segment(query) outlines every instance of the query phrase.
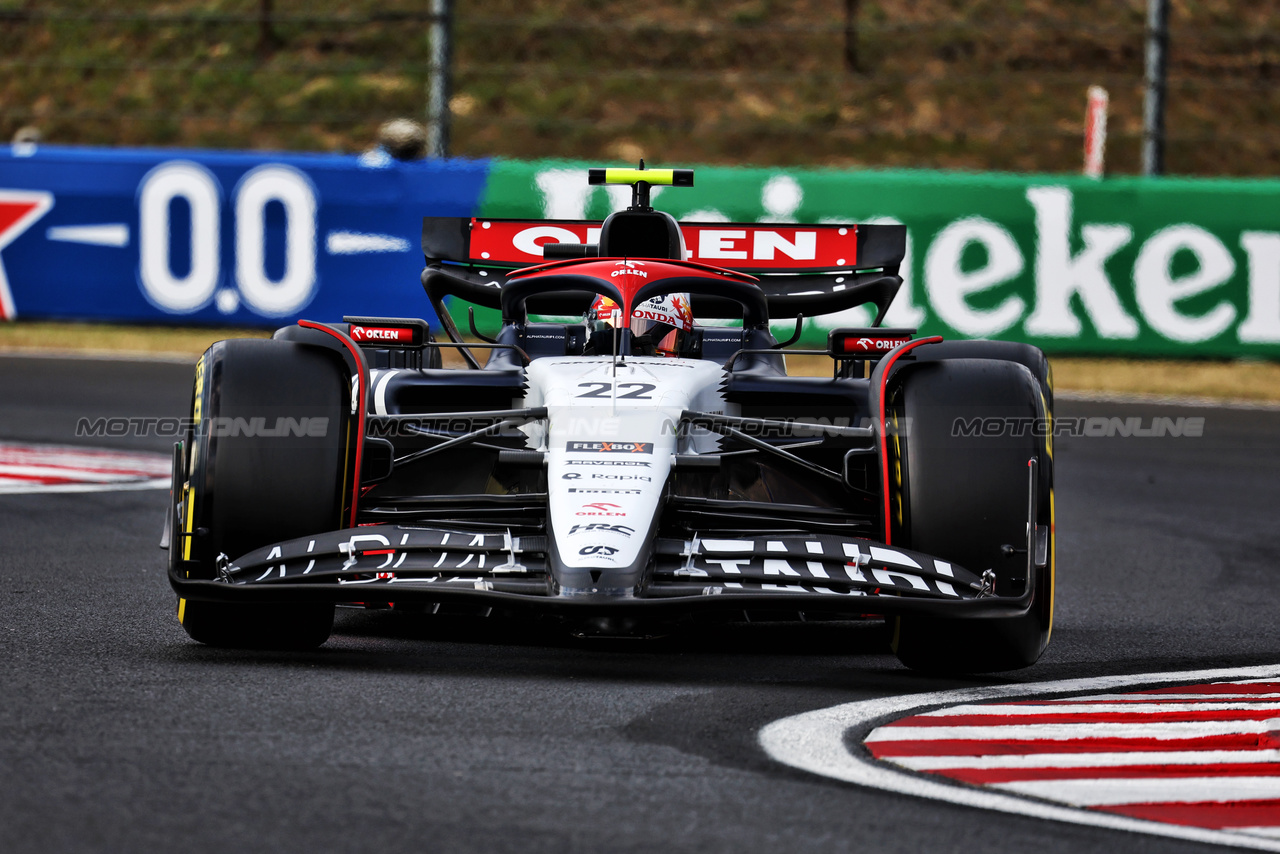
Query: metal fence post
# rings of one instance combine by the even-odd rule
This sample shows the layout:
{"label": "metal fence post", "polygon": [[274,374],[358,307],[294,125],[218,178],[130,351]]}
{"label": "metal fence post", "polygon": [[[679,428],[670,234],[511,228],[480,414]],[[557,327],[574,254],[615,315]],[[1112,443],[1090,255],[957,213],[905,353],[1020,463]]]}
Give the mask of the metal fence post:
{"label": "metal fence post", "polygon": [[1165,101],[1167,69],[1168,19],[1168,0],[1147,0],[1147,22],[1145,56],[1145,80],[1144,125],[1142,152],[1142,170],[1144,175],[1155,176],[1164,174],[1165,116]]}
{"label": "metal fence post", "polygon": [[428,121],[428,156],[436,158],[448,157],[450,140],[450,102],[452,82],[452,0],[432,0],[430,67],[427,117]]}

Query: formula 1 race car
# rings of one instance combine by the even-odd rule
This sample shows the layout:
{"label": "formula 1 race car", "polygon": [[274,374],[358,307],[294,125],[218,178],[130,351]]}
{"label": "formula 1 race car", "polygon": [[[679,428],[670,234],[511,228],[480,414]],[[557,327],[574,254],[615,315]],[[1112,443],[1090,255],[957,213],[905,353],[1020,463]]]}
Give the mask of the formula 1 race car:
{"label": "formula 1 race car", "polygon": [[[579,635],[648,636],[707,621],[849,619],[887,621],[898,658],[911,667],[960,673],[1011,669],[1035,663],[1050,638],[1054,589],[1052,393],[1048,360],[1031,345],[987,341],[949,341],[879,326],[898,289],[906,236],[903,226],[682,223],[649,205],[652,185],[692,186],[691,170],[638,169],[591,169],[591,184],[631,184],[632,205],[600,222],[425,218],[423,284],[449,340],[436,340],[422,319],[348,317],[341,323],[300,322],[265,339],[216,342],[196,364],[191,431],[174,449],[172,498],[165,539],[180,621],[192,639],[221,647],[309,647],[327,640],[339,602],[408,610],[539,615]],[[863,304],[876,307],[873,327],[831,331],[825,350],[792,350],[804,318]],[[462,339],[444,297],[501,310],[498,337]],[[829,361],[828,376],[788,376],[786,355],[800,352]],[[778,343],[768,323],[795,318],[797,335]],[[467,367],[442,368],[444,351],[460,355]]]}

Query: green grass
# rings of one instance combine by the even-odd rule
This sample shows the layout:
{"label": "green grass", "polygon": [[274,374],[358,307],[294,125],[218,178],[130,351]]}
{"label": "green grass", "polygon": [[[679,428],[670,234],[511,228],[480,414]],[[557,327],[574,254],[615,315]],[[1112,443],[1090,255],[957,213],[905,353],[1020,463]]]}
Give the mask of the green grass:
{"label": "green grass", "polygon": [[[611,0],[456,0],[453,153],[469,156],[564,157],[620,160],[638,151],[656,162],[855,166],[865,165],[1075,172],[1080,166],[1085,89],[1095,83],[1109,87],[1112,102],[1108,162],[1115,173],[1137,171],[1141,130],[1143,2],[1018,0],[860,0],[854,69],[847,65],[843,0],[657,0],[641,4]],[[0,139],[26,124],[37,124],[50,142],[358,152],[369,146],[381,121],[424,114],[429,67],[427,4],[414,0],[325,0],[277,4],[277,18],[264,39],[257,0],[171,0],[167,2],[65,0],[47,4],[0,0]],[[1176,174],[1241,175],[1280,174],[1280,91],[1270,75],[1280,62],[1280,0],[1247,3],[1175,3],[1171,21],[1168,169]]]}

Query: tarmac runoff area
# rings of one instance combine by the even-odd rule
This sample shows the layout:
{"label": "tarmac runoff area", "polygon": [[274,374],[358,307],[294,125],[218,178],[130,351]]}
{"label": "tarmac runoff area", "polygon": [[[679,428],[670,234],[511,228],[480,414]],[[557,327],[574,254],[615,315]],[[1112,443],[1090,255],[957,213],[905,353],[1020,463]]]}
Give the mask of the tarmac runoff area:
{"label": "tarmac runoff area", "polygon": [[[343,610],[331,640],[316,652],[270,654],[209,649],[189,642],[176,621],[159,548],[171,436],[76,436],[80,419],[173,419],[190,407],[191,363],[0,356],[0,443],[28,477],[63,479],[68,447],[85,453],[73,465],[93,491],[0,493],[0,678],[7,687],[0,722],[0,813],[6,852],[160,850],[180,838],[186,851],[420,851],[424,840],[449,851],[672,850],[945,851],[1200,851],[1223,845],[1271,850],[1273,704],[1280,704],[1280,635],[1273,615],[1280,593],[1274,508],[1280,505],[1280,414],[1270,408],[1205,406],[1182,401],[1057,399],[1060,418],[1107,421],[1204,418],[1199,435],[1066,435],[1057,439],[1058,581],[1054,641],[1035,667],[982,679],[946,679],[905,671],[889,653],[878,627],[843,624],[740,624],[640,643],[582,643],[535,625]],[[1146,736],[1097,729],[1105,726],[1189,728],[1151,750],[1118,749],[1109,739]],[[1142,708],[1151,721],[1098,719],[1107,704]],[[1186,803],[1186,781],[1209,778],[1193,785],[1209,800]],[[1082,749],[1054,753],[1050,731]],[[1178,773],[1149,774],[1152,756]],[[135,455],[131,489],[120,455]]]}

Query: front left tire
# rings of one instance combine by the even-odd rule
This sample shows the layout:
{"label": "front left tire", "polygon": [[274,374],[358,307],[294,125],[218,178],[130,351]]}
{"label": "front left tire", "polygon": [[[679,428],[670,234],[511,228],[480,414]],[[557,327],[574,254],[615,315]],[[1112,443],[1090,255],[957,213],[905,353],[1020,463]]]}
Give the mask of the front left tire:
{"label": "front left tire", "polygon": [[[216,342],[198,362],[193,399],[193,426],[185,441],[187,483],[178,486],[183,509],[172,548],[179,548],[179,568],[188,578],[215,579],[220,554],[232,560],[250,551],[272,543],[340,528],[346,466],[346,420],[351,394],[348,376],[338,355],[323,348],[282,340],[237,339]],[[323,644],[331,633],[334,614],[333,603],[247,604],[179,599],[179,621],[192,639],[211,646],[241,648],[312,648]]]}

